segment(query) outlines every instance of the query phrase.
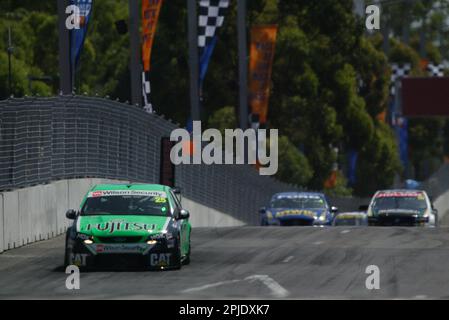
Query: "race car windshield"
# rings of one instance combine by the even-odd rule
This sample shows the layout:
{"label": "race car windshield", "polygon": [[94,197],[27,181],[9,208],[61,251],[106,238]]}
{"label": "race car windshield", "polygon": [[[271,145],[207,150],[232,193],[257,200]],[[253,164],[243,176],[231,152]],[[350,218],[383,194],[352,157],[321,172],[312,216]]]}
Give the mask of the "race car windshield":
{"label": "race car windshield", "polygon": [[289,198],[285,197],[274,199],[271,203],[271,208],[288,208],[311,209],[321,209],[326,208],[325,200],[320,197],[306,198],[308,197],[293,197]]}
{"label": "race car windshield", "polygon": [[427,208],[427,204],[424,197],[420,198],[415,196],[411,197],[402,197],[382,197],[375,199],[373,205],[373,209],[377,211],[382,210],[396,209],[417,210],[422,210]]}
{"label": "race car windshield", "polygon": [[81,211],[81,215],[140,215],[163,216],[168,216],[170,211],[169,208],[167,198],[164,198],[156,196],[128,195],[122,195],[120,196],[109,196],[91,197],[87,199]]}

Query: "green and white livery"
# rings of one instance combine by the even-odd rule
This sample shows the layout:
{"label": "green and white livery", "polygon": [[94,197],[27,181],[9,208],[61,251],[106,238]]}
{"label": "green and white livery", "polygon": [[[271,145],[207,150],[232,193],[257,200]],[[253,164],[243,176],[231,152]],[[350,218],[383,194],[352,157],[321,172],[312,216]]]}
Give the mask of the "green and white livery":
{"label": "green and white livery", "polygon": [[66,214],[67,218],[74,220],[73,224],[67,231],[64,264],[69,265],[73,264],[85,268],[91,268],[95,267],[106,268],[141,267],[155,269],[179,269],[182,265],[190,263],[190,242],[191,226],[189,222],[189,212],[181,207],[177,189],[155,184],[106,184],[95,186],[89,190],[82,202],[79,211],[69,209]]}

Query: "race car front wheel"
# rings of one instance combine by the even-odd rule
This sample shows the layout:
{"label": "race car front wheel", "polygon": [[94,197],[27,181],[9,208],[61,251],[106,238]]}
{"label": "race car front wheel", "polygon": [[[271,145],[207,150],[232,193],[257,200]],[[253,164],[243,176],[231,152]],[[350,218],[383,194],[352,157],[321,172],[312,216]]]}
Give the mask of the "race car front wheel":
{"label": "race car front wheel", "polygon": [[174,259],[172,266],[172,269],[176,270],[180,269],[182,265],[182,261],[181,256],[182,258],[181,250],[181,246],[180,237],[178,236],[176,240],[176,243],[175,248],[173,253]]}
{"label": "race car front wheel", "polygon": [[186,265],[190,264],[190,260],[191,248],[190,241],[189,244],[188,253],[186,255],[185,259],[183,260],[183,264]]}

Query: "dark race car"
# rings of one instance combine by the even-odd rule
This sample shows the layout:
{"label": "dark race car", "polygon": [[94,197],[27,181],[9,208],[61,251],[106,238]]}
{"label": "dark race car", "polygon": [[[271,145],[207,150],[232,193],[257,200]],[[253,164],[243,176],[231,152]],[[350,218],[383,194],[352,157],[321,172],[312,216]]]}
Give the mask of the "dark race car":
{"label": "dark race car", "polygon": [[268,207],[260,208],[260,220],[262,226],[268,226],[272,225],[283,226],[321,226],[330,225],[338,209],[335,207],[330,207],[324,194],[311,192],[287,192],[285,193],[278,193],[273,196]]}

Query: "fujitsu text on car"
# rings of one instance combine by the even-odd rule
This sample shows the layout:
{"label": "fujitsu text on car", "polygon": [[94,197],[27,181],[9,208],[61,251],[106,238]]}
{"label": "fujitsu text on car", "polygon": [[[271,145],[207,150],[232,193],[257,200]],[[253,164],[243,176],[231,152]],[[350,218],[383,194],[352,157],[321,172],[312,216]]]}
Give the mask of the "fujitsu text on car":
{"label": "fujitsu text on car", "polygon": [[274,225],[283,226],[322,226],[331,224],[334,216],[337,213],[338,209],[330,206],[324,194],[313,192],[286,192],[273,195],[268,207],[259,209],[261,225],[264,226]]}
{"label": "fujitsu text on car", "polygon": [[[379,226],[436,226],[438,223],[438,213],[431,202],[426,192],[422,190],[412,190],[395,189],[391,190],[380,190],[375,193],[367,209],[367,214],[370,225]],[[359,209],[364,209],[365,205]]]}
{"label": "fujitsu text on car", "polygon": [[151,184],[134,184],[130,185],[114,184],[94,186],[87,194],[81,204],[79,211],[69,210],[66,214],[67,218],[74,220],[73,225],[69,227],[66,236],[65,257],[64,261],[65,265],[75,265],[88,269],[97,267],[104,268],[122,268],[137,267],[161,269],[179,269],[182,264],[187,264],[190,259],[190,239],[191,227],[189,221],[189,212],[182,208],[175,190],[167,186]]}

